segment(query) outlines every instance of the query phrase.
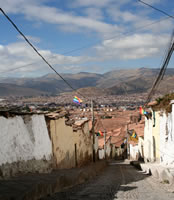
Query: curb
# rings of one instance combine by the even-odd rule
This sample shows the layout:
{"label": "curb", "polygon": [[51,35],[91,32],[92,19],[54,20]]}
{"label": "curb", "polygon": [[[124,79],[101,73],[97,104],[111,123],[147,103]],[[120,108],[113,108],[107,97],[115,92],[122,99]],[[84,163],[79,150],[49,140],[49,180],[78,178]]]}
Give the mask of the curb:
{"label": "curb", "polygon": [[139,161],[130,161],[130,164],[139,170],[143,170],[142,169],[141,165]]}
{"label": "curb", "polygon": [[160,165],[150,164],[140,164],[142,171],[146,172],[146,173],[150,174],[154,177],[158,179],[162,182],[167,182],[171,184],[174,183],[174,177],[171,173],[169,169]]}

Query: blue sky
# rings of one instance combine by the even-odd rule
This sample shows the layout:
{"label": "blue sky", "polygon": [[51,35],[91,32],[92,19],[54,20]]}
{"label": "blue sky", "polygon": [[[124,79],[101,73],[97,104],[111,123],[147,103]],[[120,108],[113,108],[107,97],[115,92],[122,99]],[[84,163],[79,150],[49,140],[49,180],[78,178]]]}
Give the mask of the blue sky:
{"label": "blue sky", "polygon": [[[111,70],[129,68],[138,68],[143,67],[156,68],[160,67],[161,62],[174,26],[174,20],[166,17],[166,16],[142,4],[135,0],[5,0],[0,0],[0,6],[18,26],[21,30],[36,47],[39,51],[53,66],[59,73],[76,73],[84,71],[87,72],[104,73]],[[1,32],[0,37],[0,76],[6,77],[15,76],[23,77],[40,76],[52,72],[26,43],[1,13],[0,16],[0,28]],[[174,16],[174,3],[170,0],[143,0],[146,2]],[[170,62],[169,67],[173,67],[173,57]]]}

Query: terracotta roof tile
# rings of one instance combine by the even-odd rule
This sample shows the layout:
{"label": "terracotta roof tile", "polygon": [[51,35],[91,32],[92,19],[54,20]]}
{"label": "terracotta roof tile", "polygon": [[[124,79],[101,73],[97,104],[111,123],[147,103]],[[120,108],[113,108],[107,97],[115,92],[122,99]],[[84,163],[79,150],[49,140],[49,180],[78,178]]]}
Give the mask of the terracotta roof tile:
{"label": "terracotta roof tile", "polygon": [[138,123],[139,124],[134,123],[133,124],[129,124],[128,129],[130,130],[134,129],[138,136],[141,137],[139,136],[144,136],[144,124]]}

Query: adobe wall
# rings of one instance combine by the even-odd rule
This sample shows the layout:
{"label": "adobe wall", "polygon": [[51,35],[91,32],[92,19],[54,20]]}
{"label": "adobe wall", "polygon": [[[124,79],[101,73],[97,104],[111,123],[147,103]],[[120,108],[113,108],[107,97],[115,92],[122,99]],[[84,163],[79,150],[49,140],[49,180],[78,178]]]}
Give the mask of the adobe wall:
{"label": "adobe wall", "polygon": [[160,113],[159,111],[155,111],[152,116],[153,120],[152,135],[153,139],[152,137],[153,151],[153,161],[158,162],[160,162]]}
{"label": "adobe wall", "polygon": [[111,140],[110,137],[106,143],[106,158],[109,159],[111,158],[111,154],[112,148],[111,144]]}
{"label": "adobe wall", "polygon": [[152,117],[148,119],[146,117],[145,120],[144,137],[144,157],[146,162],[160,162],[160,113],[159,111],[155,111],[151,110],[152,114]]}
{"label": "adobe wall", "polygon": [[[111,144],[111,139],[107,139],[109,140],[106,142],[106,159],[111,159],[112,157],[112,149],[113,151],[112,147],[113,148]],[[99,149],[99,154],[98,152],[99,158],[100,160],[105,159],[105,156],[104,147],[101,149]],[[115,152],[115,147],[114,149],[114,154]],[[114,155],[115,157],[115,154]]]}
{"label": "adobe wall", "polygon": [[92,160],[92,138],[89,132],[89,127],[87,122],[82,125],[79,130],[75,131],[74,132],[72,126],[67,126],[65,123],[66,119],[64,118],[60,118],[58,119],[50,120],[50,132],[53,148],[53,154],[56,161],[56,168],[62,169],[65,168],[72,168],[72,167],[84,165],[85,163],[93,161]]}
{"label": "adobe wall", "polygon": [[174,164],[174,129],[174,103],[172,106],[172,113],[168,113],[167,116],[164,111],[160,117],[160,162],[163,164],[167,165]]}
{"label": "adobe wall", "polygon": [[133,146],[131,143],[129,147],[130,149],[130,160],[138,160],[138,154],[139,150],[138,149],[138,145]]}
{"label": "adobe wall", "polygon": [[153,160],[153,138],[152,131],[153,123],[152,119],[149,119],[145,118],[144,136],[144,158],[145,162],[152,162]]}
{"label": "adobe wall", "polygon": [[162,110],[154,113],[153,114],[151,119],[145,119],[144,140],[144,157],[145,161],[153,162],[155,161],[165,165],[173,165],[174,163],[174,152],[173,148],[174,144],[174,104],[172,104],[172,112],[166,114],[166,112]]}
{"label": "adobe wall", "polygon": [[139,158],[143,159],[144,157],[144,138],[140,137],[138,139],[138,148]]}
{"label": "adobe wall", "polygon": [[8,118],[1,116],[0,119],[0,177],[5,177],[31,172],[47,172],[51,170],[53,164],[52,157],[52,146],[51,141],[49,137],[47,129],[44,115],[24,115],[22,116],[16,116]]}

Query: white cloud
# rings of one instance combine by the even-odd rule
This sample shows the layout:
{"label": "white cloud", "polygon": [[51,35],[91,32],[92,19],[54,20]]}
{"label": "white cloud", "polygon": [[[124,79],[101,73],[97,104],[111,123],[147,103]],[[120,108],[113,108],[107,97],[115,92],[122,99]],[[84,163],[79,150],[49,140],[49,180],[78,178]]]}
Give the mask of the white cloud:
{"label": "white cloud", "polygon": [[35,3],[35,0],[29,0],[31,1],[23,0],[9,0],[3,1],[5,0],[0,0],[0,2],[1,8],[5,10],[5,12],[13,13],[17,14],[15,13],[20,13],[25,6],[27,7],[27,6],[32,4]]}
{"label": "white cloud", "polygon": [[132,1],[130,0],[75,0],[71,2],[71,5],[74,7],[90,7],[105,8],[109,6],[111,6],[115,5],[117,7],[123,6],[123,5],[128,3]]}
{"label": "white cloud", "polygon": [[144,2],[152,5],[153,4],[161,3],[163,1],[159,0],[144,0]]}
{"label": "white cloud", "polygon": [[169,38],[169,35],[162,35],[142,34],[134,34],[134,35],[122,38],[122,39],[105,40],[101,45],[96,46],[97,55],[104,59],[124,59],[122,60],[135,59],[148,58],[159,55],[159,54],[163,53]]}
{"label": "white cloud", "polygon": [[126,11],[122,11],[119,9],[112,8],[108,8],[107,11],[107,12],[116,23],[122,22],[121,25],[122,26],[124,30],[128,31],[132,31],[133,29],[135,32],[137,28],[137,31],[141,28],[147,31],[148,29],[149,33],[151,32],[158,32],[162,33],[163,32],[167,32],[171,31],[171,27],[172,27],[174,23],[172,19],[170,18],[166,18],[164,17],[160,19],[156,19],[156,20],[149,17],[148,16],[149,13],[147,12],[140,12]]}
{"label": "white cloud", "polygon": [[[92,33],[95,37],[97,32],[103,38],[111,38],[117,35],[122,35],[126,32],[130,32],[155,22],[151,15],[151,9],[146,9],[138,3],[131,0],[75,0],[73,1],[69,0],[69,5],[68,9],[62,10],[59,8],[49,6],[49,0],[5,0],[0,0],[1,7],[8,13],[18,14],[22,14],[27,20],[31,20],[36,26],[46,23],[53,24],[57,29],[68,32],[75,32]],[[86,55],[84,56],[66,56],[54,53],[49,50],[39,49],[43,56],[47,58],[50,63],[62,70],[83,71],[80,64],[88,64],[88,62],[100,62],[103,60],[111,60],[118,59],[123,60],[147,58],[160,54],[167,43],[168,39],[168,35],[163,33],[168,33],[173,25],[173,20],[165,20],[155,25],[146,27],[145,30],[146,33],[139,33],[126,37],[125,36],[120,39],[116,38],[112,40],[105,40],[99,45],[92,49],[90,53],[91,57]],[[47,67],[30,47],[24,42],[18,39],[18,42],[6,45],[0,45],[0,57],[1,61],[0,66],[1,70],[9,69],[33,63],[36,63],[28,67],[19,69],[20,73],[29,72],[33,73],[39,69],[47,70]],[[41,39],[29,35],[28,37],[31,42],[39,43]],[[162,2],[159,0],[146,0],[146,2],[153,4]],[[98,41],[99,37],[93,39]],[[82,45],[78,45],[79,48]]]}
{"label": "white cloud", "polygon": [[49,7],[43,6],[29,6],[24,9],[24,13],[29,17],[32,18],[46,22],[54,24],[63,25],[76,26],[74,27],[81,28],[83,31],[83,28],[85,28],[89,30],[94,31],[98,33],[106,33],[104,32],[112,33],[120,31],[120,28],[116,25],[108,24],[104,22],[86,17],[78,16],[67,13],[65,13],[57,9]]}
{"label": "white cloud", "polygon": [[[15,42],[17,43],[12,43],[5,46],[1,45],[0,46],[0,61],[1,59],[0,68],[0,74],[5,76],[10,73],[17,74],[15,73],[20,73],[21,77],[25,74],[26,76],[29,71],[30,75],[34,75],[34,73],[38,70],[49,72],[50,70],[49,68],[33,50],[24,42]],[[91,57],[83,56],[66,56],[58,54],[53,53],[49,50],[45,50],[39,49],[39,51],[54,67],[59,69],[59,67],[61,67],[61,71],[63,70],[63,66],[72,66],[76,65],[78,66],[83,63],[87,62],[92,59],[89,58]],[[17,69],[15,70],[13,72],[13,69]],[[9,73],[4,73],[6,71]],[[12,70],[10,71],[11,68]]]}
{"label": "white cloud", "polygon": [[72,4],[72,5],[80,7],[85,7],[92,6],[99,7],[103,7],[111,3],[112,2],[114,1],[112,0],[75,0]]}
{"label": "white cloud", "polygon": [[[30,41],[37,44],[38,42],[39,44],[41,40],[39,39],[41,38],[31,36],[29,35],[25,35],[29,41]],[[20,35],[17,36],[18,39],[23,41],[25,39]]]}
{"label": "white cloud", "polygon": [[92,7],[84,9],[84,13],[90,18],[97,20],[101,20],[105,18],[104,17],[101,9],[95,8],[96,7]]}
{"label": "white cloud", "polygon": [[[70,32],[82,32],[86,33],[91,32],[99,33],[102,38],[108,38],[119,33],[121,33],[125,30],[129,30],[130,26],[137,28],[138,27],[153,22],[153,20],[144,15],[148,13],[146,13],[141,10],[137,10],[136,12],[131,12],[128,8],[125,12],[120,8],[123,6],[130,3],[132,6],[132,0],[76,0],[69,2],[70,6],[72,4],[78,7],[86,7],[80,12],[84,15],[80,17],[79,12],[72,11],[74,12],[60,10],[60,9],[55,7],[51,7],[45,4],[49,2],[48,0],[29,0],[31,1],[23,0],[11,0],[3,1],[5,0],[0,0],[0,4],[5,11],[11,13],[19,13],[24,15],[28,19],[34,21],[35,24],[48,23],[57,25],[59,30]],[[167,27],[166,23],[160,23],[164,26],[159,26],[157,30],[158,32],[160,27],[169,30],[171,22]],[[104,20],[107,18],[106,14],[110,16],[111,21],[116,22],[113,24]],[[151,0],[151,3],[159,3],[161,0]],[[88,16],[84,16],[85,13]]]}
{"label": "white cloud", "polygon": [[[1,4],[3,9],[7,12],[14,13],[19,13],[24,14],[24,16],[28,19],[40,22],[40,21],[48,23],[60,25],[62,29],[62,27],[66,30],[68,25],[74,27],[70,29],[67,30],[79,30],[79,28],[82,30],[88,29],[90,31],[94,31],[94,32],[106,35],[106,31],[109,34],[116,32],[121,31],[117,25],[113,25],[99,20],[94,18],[91,18],[91,16],[87,17],[76,15],[71,13],[65,12],[57,8],[43,5],[39,1],[35,2],[34,0],[28,1],[24,0],[20,0],[19,2],[16,0],[12,1],[8,0],[8,3],[4,3],[4,1],[0,0],[0,4]],[[101,11],[99,11],[95,10],[95,15]],[[107,0],[103,0],[103,4],[105,1],[109,1]],[[91,10],[88,10],[88,15],[90,11]]]}

